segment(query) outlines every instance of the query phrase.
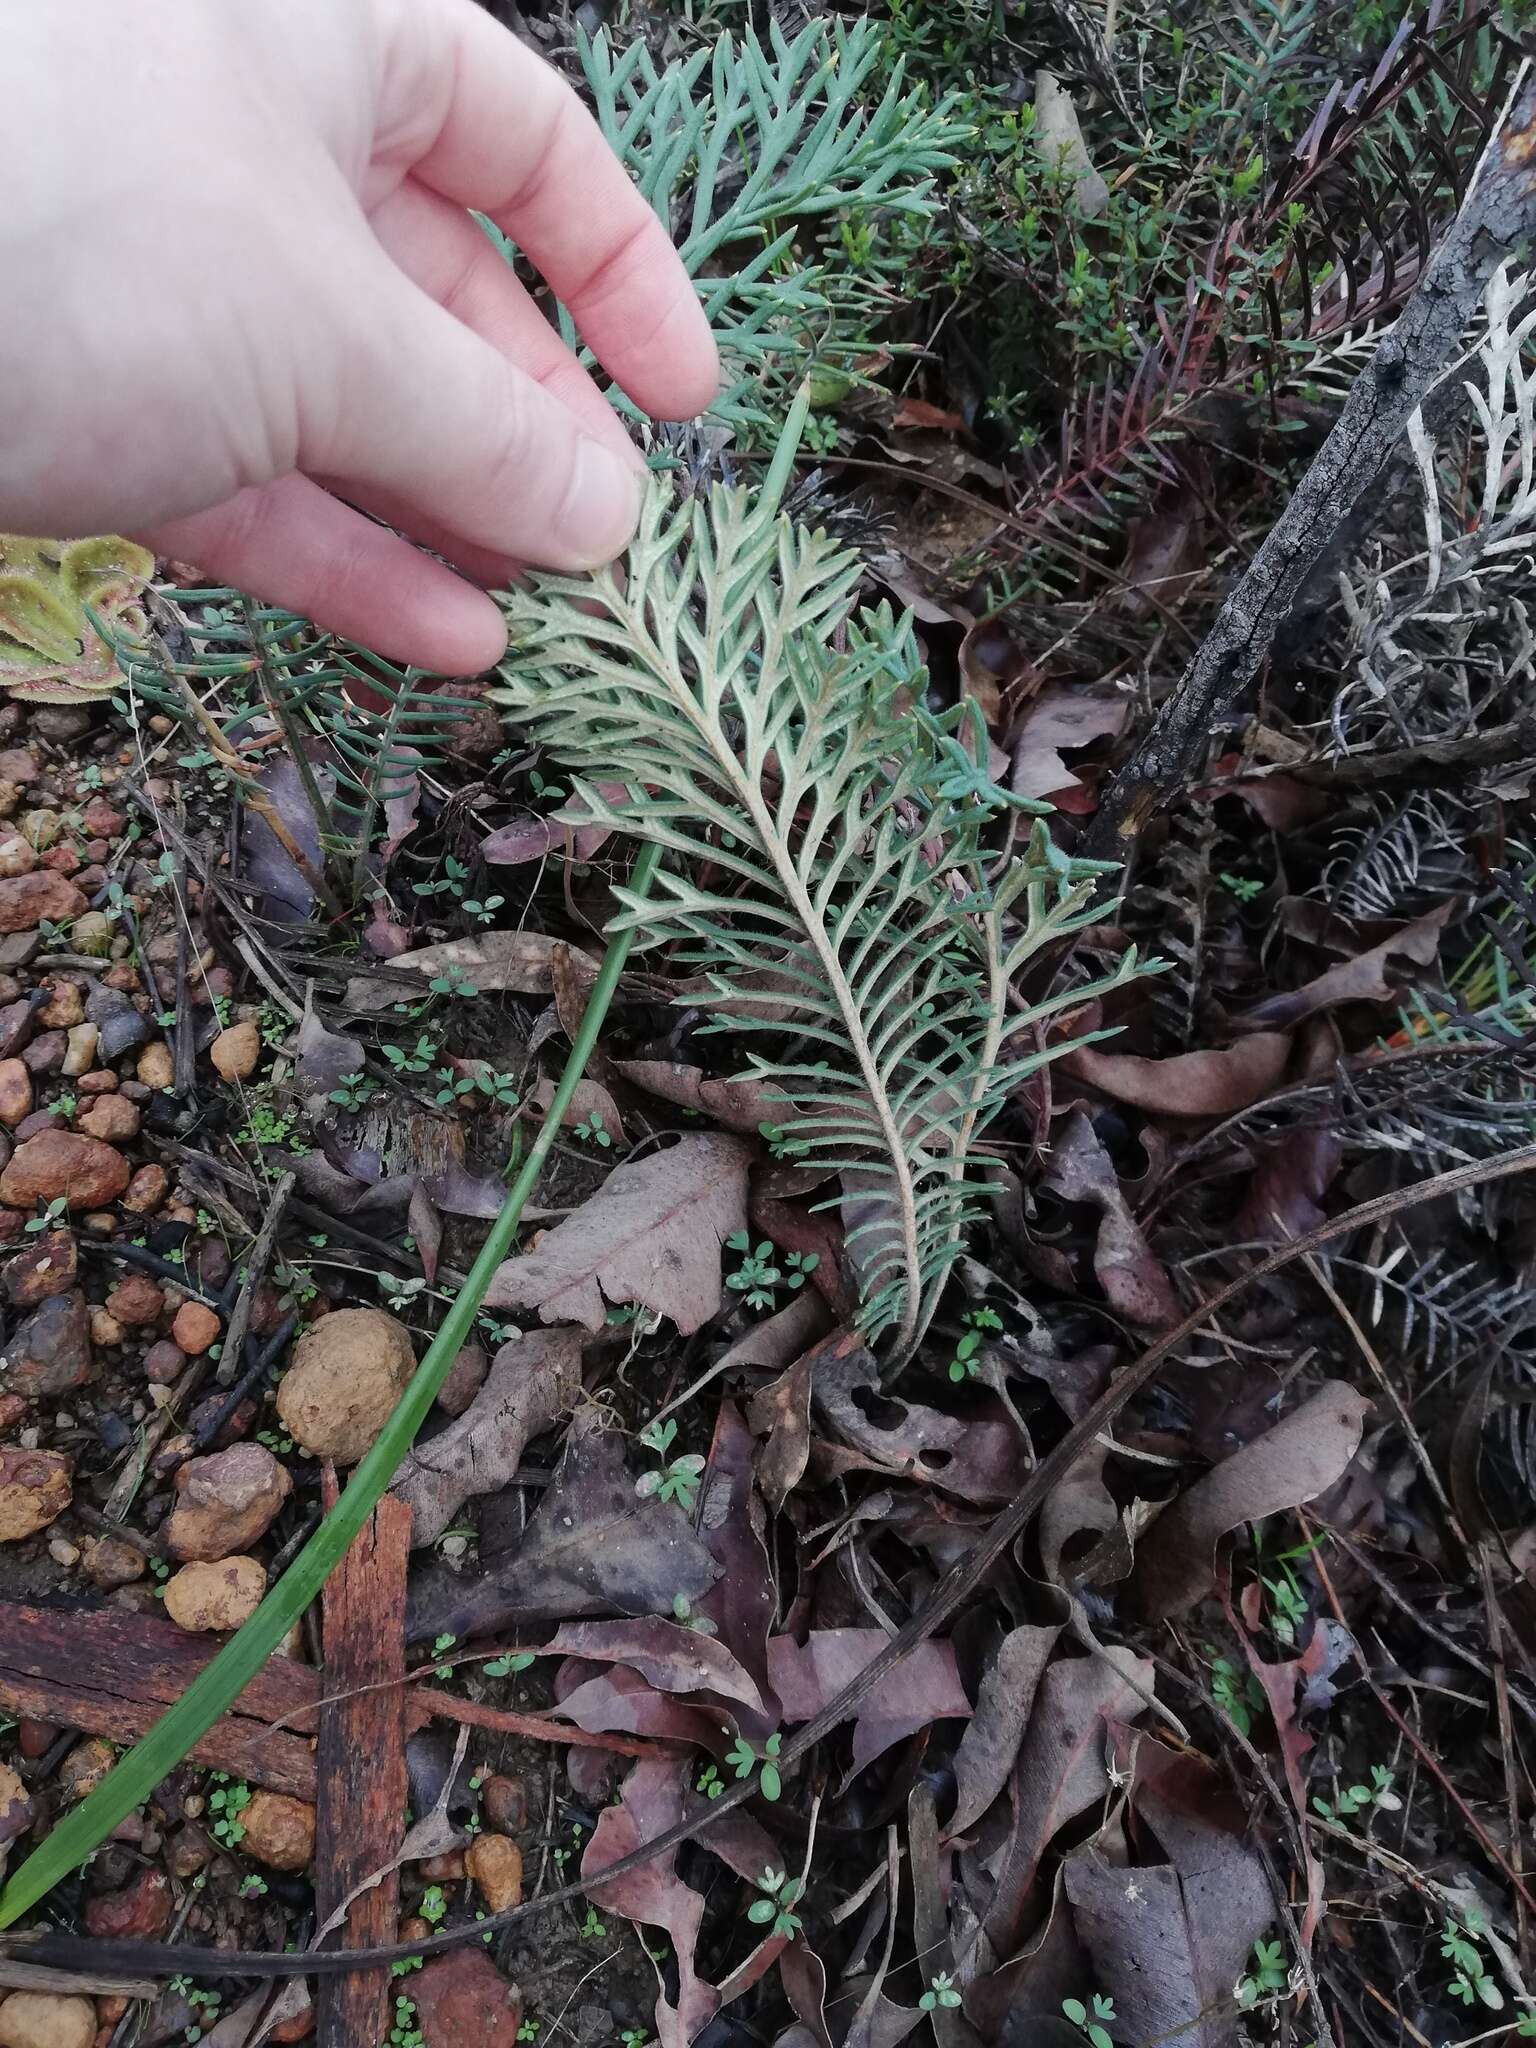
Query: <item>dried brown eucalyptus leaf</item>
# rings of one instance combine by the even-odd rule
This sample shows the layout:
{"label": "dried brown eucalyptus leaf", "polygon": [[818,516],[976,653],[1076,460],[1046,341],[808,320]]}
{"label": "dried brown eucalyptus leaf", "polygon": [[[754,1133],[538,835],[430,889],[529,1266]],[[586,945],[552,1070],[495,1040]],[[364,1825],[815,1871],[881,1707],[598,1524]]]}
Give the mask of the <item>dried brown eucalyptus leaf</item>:
{"label": "dried brown eucalyptus leaf", "polygon": [[718,1134],[687,1135],[667,1151],[616,1167],[597,1193],[528,1252],[508,1260],[491,1280],[486,1306],[537,1310],[545,1322],[579,1322],[595,1333],[604,1326],[607,1303],[637,1303],[672,1320],[684,1335],[698,1329],[722,1307],[721,1248],[726,1237],[745,1228],[748,1149],[737,1140]]}

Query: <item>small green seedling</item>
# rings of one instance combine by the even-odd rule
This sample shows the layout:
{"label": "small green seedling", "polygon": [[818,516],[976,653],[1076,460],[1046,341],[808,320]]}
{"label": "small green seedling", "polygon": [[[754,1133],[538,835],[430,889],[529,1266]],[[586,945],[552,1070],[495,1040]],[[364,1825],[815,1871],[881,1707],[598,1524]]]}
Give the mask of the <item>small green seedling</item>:
{"label": "small green seedling", "polygon": [[1250,1969],[1237,1983],[1235,1993],[1239,2006],[1246,2011],[1262,2000],[1283,1994],[1288,1990],[1289,1976],[1282,1943],[1278,1940],[1266,1941],[1259,1939],[1253,1945]]}
{"label": "small green seedling", "polygon": [[227,1773],[214,1772],[211,1779],[214,1787],[208,1797],[207,1808],[211,1817],[211,1831],[215,1839],[225,1847],[234,1848],[244,1839],[245,1830],[240,1817],[251,1802],[252,1794],[250,1786],[242,1781],[232,1781]]}
{"label": "small green seedling", "polygon": [[940,1973],[929,1980],[928,1987],[918,2001],[920,2010],[931,2013],[937,2009],[955,2009],[961,2006],[962,1998],[949,1973]]}
{"label": "small green seedling", "polygon": [[948,1367],[948,1378],[957,1384],[975,1376],[979,1369],[978,1357],[984,1333],[1002,1330],[1002,1319],[992,1310],[984,1307],[967,1311],[962,1318],[963,1329]]}
{"label": "small green seedling", "polygon": [[694,1613],[687,1596],[680,1592],[674,1595],[672,1606],[673,1620],[699,1634],[712,1637],[718,1634],[718,1625],[708,1617]]}
{"label": "small green seedling", "polygon": [[1390,1811],[1400,1811],[1402,1802],[1393,1789],[1395,1774],[1383,1765],[1371,1766],[1371,1782],[1369,1786],[1359,1783],[1340,1789],[1332,1801],[1317,1795],[1313,1800],[1314,1809],[1325,1819],[1340,1820],[1352,1817],[1368,1808]]}
{"label": "small green seedling", "polygon": [[748,1308],[771,1309],[775,1304],[774,1290],[784,1276],[773,1262],[774,1248],[770,1241],[760,1241],[754,1249],[748,1232],[738,1231],[726,1238],[726,1248],[742,1255],[735,1271],[727,1275],[726,1284],[731,1290],[744,1294]]}
{"label": "small green seedling", "polygon": [[578,1141],[590,1143],[602,1149],[611,1148],[613,1140],[599,1111],[593,1110],[574,1127],[573,1135]]}
{"label": "small green seedling", "polygon": [[423,2048],[423,2036],[416,2022],[416,2007],[413,2001],[404,1995],[398,1995],[395,2000],[394,2021],[388,2036],[389,2048]]}
{"label": "small green seedling", "polygon": [[[454,1647],[457,1637],[452,1633],[442,1633],[435,1638],[432,1645],[432,1653],[434,1657],[440,1658]],[[452,1663],[447,1661],[437,1663],[434,1667],[434,1675],[441,1679],[447,1679],[452,1673]]]}
{"label": "small green seedling", "polygon": [[1238,1733],[1246,1737],[1251,1733],[1255,1714],[1264,1710],[1265,1698],[1262,1688],[1253,1674],[1240,1672],[1232,1660],[1217,1656],[1211,1663],[1211,1695],[1216,1706],[1229,1720]]}
{"label": "small green seedling", "polygon": [[580,1933],[584,1940],[598,1940],[605,1939],[607,1935],[607,1928],[594,1907],[589,1905]]}
{"label": "small green seedling", "polygon": [[427,1072],[437,1054],[437,1045],[424,1033],[419,1035],[414,1047],[387,1045],[382,1047],[383,1057],[396,1074],[419,1074]]}
{"label": "small green seedling", "polygon": [[759,1789],[764,1797],[773,1803],[781,1797],[782,1781],[778,1763],[782,1747],[782,1735],[776,1732],[768,1738],[761,1751],[757,1750],[742,1737],[738,1737],[723,1761],[734,1769],[737,1780],[749,1779],[760,1766]]}
{"label": "small green seedling", "polygon": [[1504,2003],[1503,1991],[1488,1975],[1476,1943],[1482,1930],[1469,1922],[1465,1926],[1451,1921],[1444,1930],[1441,1942],[1441,1954],[1456,1967],[1449,1989],[1451,1995],[1470,2007],[1479,2002],[1490,2010],[1501,2010]]}
{"label": "small green seedling", "polygon": [[68,1215],[68,1204],[66,1196],[52,1199],[39,1214],[29,1219],[23,1227],[26,1234],[41,1233],[65,1222]]}
{"label": "small green seedling", "polygon": [[342,1076],[337,1087],[329,1092],[327,1099],[346,1111],[361,1110],[378,1092],[378,1086],[360,1070]]}
{"label": "small green seedling", "polygon": [[441,1886],[433,1884],[425,1891],[418,1907],[418,1916],[435,1929],[443,1922],[448,1910],[447,1899]]}
{"label": "small green seedling", "polygon": [[711,1762],[703,1770],[696,1784],[696,1790],[711,1800],[718,1798],[725,1789],[724,1783],[715,1764]]}
{"label": "small green seedling", "polygon": [[661,1462],[657,1470],[643,1475],[636,1483],[636,1495],[642,1499],[656,1497],[663,1501],[676,1501],[684,1513],[691,1514],[696,1504],[699,1483],[706,1461],[701,1455],[689,1454],[671,1460],[668,1455],[677,1435],[677,1423],[673,1417],[665,1421],[651,1420],[639,1434],[639,1443],[654,1453]]}
{"label": "small green seedling", "polygon": [[1082,2001],[1074,1998],[1063,1999],[1061,2009],[1066,2018],[1084,2033],[1092,2048],[1115,2048],[1105,2023],[1115,2018],[1113,2000],[1096,1992],[1092,1997],[1092,2014]]}
{"label": "small green seedling", "polygon": [[519,1652],[503,1654],[490,1660],[482,1667],[486,1676],[498,1678],[516,1674],[530,1667],[535,1660],[533,1653]]}
{"label": "small green seedling", "polygon": [[804,1889],[801,1882],[787,1879],[786,1874],[768,1869],[756,1882],[759,1891],[764,1895],[749,1906],[747,1917],[752,1924],[770,1926],[772,1935],[792,1942],[800,1932],[801,1922],[792,1910],[799,1901]]}

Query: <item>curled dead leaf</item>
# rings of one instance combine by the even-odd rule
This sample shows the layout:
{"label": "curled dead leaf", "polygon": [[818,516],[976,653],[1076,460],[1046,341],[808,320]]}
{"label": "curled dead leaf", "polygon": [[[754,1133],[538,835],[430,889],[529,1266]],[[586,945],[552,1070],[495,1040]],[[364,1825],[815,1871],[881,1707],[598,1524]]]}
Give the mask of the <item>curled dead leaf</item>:
{"label": "curled dead leaf", "polygon": [[1242,1524],[1291,1509],[1316,1498],[1341,1478],[1359,1446],[1370,1402],[1345,1382],[1329,1381],[1288,1417],[1215,1467],[1164,1511],[1141,1541],[1133,1582],[1138,1604],[1151,1619],[1169,1619],[1182,1615],[1211,1589],[1216,1569],[1215,1550],[1221,1538]]}
{"label": "curled dead leaf", "polygon": [[1265,1031],[1242,1038],[1234,1046],[1220,1050],[1204,1050],[1157,1059],[1082,1047],[1059,1057],[1057,1069],[1117,1100],[1157,1114],[1187,1118],[1210,1118],[1230,1115],[1268,1097],[1282,1084],[1293,1044],[1289,1032]]}

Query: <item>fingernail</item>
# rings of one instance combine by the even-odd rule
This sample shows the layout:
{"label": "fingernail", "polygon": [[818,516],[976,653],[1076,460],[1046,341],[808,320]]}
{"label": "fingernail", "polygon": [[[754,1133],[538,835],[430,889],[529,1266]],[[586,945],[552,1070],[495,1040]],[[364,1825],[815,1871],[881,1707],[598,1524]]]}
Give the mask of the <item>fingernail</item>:
{"label": "fingernail", "polygon": [[553,540],[570,567],[596,567],[612,561],[625,548],[637,525],[640,501],[639,476],[620,458],[594,439],[583,436],[577,441],[573,465],[554,524]]}

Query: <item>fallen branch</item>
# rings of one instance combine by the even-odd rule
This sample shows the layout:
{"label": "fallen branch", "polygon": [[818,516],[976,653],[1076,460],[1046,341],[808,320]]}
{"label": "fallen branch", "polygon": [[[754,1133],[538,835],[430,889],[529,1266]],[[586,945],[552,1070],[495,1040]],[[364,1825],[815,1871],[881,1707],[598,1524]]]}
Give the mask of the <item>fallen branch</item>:
{"label": "fallen branch", "polygon": [[1148,732],[1110,784],[1079,851],[1088,857],[1130,864],[1145,825],[1174,794],[1195,779],[1211,735],[1231,723],[1313,572],[1396,455],[1412,415],[1456,369],[1465,332],[1495,270],[1536,232],[1536,86],[1526,63],[1454,223],[1426,266],[1413,296],[1352,387],[1342,411],[1282,515],[1221,608],[1214,624]]}
{"label": "fallen branch", "polygon": [[[1331,1242],[1427,1202],[1476,1186],[1536,1170],[1535,1143],[1491,1161],[1475,1161],[1362,1203],[1282,1246],[1216,1291],[1125,1370],[1070,1429],[965,1557],[952,1567],[921,1609],[851,1682],[783,1744],[781,1766],[786,1772],[847,1718],[912,1651],[946,1624],[1022,1534],[1039,1508],[1084,1452],[1187,1339],[1253,1284]],[[165,1976],[177,1971],[195,1978],[231,1974],[228,1951],[140,1942],[94,1941],[43,1933],[0,1933],[0,1954],[67,1967],[119,1969]],[[245,1952],[238,1959],[239,1974],[264,1977],[309,1974],[441,1953],[582,1898],[586,1887],[574,1882],[483,1920],[412,1943],[367,1951]],[[756,1795],[750,1778],[726,1790],[719,1798],[602,1871],[604,1883],[627,1875],[685,1841],[706,1836],[713,1825]]]}

